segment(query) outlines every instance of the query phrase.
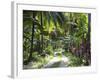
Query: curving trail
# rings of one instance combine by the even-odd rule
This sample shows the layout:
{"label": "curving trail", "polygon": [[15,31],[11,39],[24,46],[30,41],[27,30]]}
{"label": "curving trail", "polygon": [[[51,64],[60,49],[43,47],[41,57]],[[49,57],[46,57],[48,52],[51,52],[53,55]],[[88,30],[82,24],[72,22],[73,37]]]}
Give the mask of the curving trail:
{"label": "curving trail", "polygon": [[[68,65],[69,60],[68,57],[67,57],[63,55],[61,56],[63,57],[60,57],[56,56],[52,58],[54,59],[52,59],[46,64],[41,68],[52,68],[63,67],[67,67]],[[22,66],[25,68],[23,69],[34,69],[38,67],[34,66],[34,62],[29,62],[29,64],[27,65]]]}
{"label": "curving trail", "polygon": [[56,56],[52,59],[45,65],[44,66],[43,68],[48,68],[61,67],[67,67],[68,65],[69,60],[68,57],[67,57],[63,55],[61,58],[60,58]]}

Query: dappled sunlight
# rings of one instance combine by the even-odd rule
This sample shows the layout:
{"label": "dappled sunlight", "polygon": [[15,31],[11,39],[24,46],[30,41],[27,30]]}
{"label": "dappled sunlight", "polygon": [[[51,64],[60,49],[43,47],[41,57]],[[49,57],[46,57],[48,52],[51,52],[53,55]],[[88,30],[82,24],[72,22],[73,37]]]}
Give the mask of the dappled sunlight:
{"label": "dappled sunlight", "polygon": [[54,68],[68,67],[87,66],[91,65],[91,45],[90,41],[91,31],[91,14],[89,13],[82,13],[68,12],[64,12],[46,11],[37,11],[23,10],[23,69],[31,69],[50,68]]}

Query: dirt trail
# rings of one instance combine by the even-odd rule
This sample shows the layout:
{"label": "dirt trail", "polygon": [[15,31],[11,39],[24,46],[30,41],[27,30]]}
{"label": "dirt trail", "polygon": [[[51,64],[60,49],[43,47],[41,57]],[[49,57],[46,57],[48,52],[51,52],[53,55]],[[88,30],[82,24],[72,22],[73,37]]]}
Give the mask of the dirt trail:
{"label": "dirt trail", "polygon": [[67,64],[69,60],[66,56],[63,55],[61,58],[57,57],[57,56],[52,59],[45,65],[44,64],[44,68],[48,68],[57,67],[67,67]]}

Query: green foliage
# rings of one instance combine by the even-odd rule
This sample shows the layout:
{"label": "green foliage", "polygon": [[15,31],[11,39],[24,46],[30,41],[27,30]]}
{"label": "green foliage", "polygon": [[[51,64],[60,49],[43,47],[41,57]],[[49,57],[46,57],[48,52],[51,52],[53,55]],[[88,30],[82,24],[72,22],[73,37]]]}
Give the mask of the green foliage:
{"label": "green foliage", "polygon": [[72,66],[70,67],[77,66],[83,66],[82,58],[81,60],[79,57],[73,56],[75,57],[70,57],[70,61],[68,66]]}
{"label": "green foliage", "polygon": [[53,47],[50,45],[46,47],[45,50],[46,54],[48,54],[51,55],[49,54],[53,55]]}
{"label": "green foliage", "polygon": [[[85,50],[90,48],[86,48],[86,44],[89,44],[89,40],[88,35],[90,34],[89,29],[90,29],[88,25],[89,24],[90,24],[88,20],[88,14],[86,13],[82,13],[64,12],[55,12],[49,11],[51,12],[43,11],[30,11],[24,10],[23,13],[23,61],[24,65],[28,64],[29,62],[30,55],[32,54],[32,56],[31,57],[34,64],[33,63],[33,68],[41,68],[54,57],[54,53],[57,52],[57,54],[56,56],[60,58],[64,55],[70,58],[69,65],[67,66],[80,66],[84,65],[87,61],[85,59],[81,59],[80,57],[81,56],[85,56],[85,53],[89,52],[89,50]],[[76,54],[80,55],[80,56],[76,56]],[[57,62],[57,65],[53,65],[56,66],[59,64]],[[81,51],[83,52],[80,52]],[[80,54],[81,53],[83,54]]]}
{"label": "green foliage", "polygon": [[64,53],[69,59],[68,66],[72,67],[83,66],[84,64],[83,59],[76,56],[72,55],[72,53]]}

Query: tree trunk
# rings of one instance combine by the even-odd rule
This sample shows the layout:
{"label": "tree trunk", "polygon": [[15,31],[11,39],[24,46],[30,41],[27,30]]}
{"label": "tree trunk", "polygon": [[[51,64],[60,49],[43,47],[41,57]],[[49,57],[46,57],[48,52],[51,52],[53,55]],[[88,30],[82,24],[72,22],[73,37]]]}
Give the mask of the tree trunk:
{"label": "tree trunk", "polygon": [[86,51],[86,57],[87,65],[90,65],[91,59],[91,51],[90,53],[91,50],[90,45],[91,47],[90,43],[91,45],[90,40],[90,36],[91,38],[90,32],[91,34],[91,14],[88,14],[88,31],[87,38]]}
{"label": "tree trunk", "polygon": [[39,13],[41,14],[41,54],[43,51],[43,12]]}
{"label": "tree trunk", "polygon": [[[34,32],[34,28],[35,24],[34,26],[34,21],[33,21],[32,28],[32,32],[31,41],[30,54],[28,60],[29,63],[32,59],[33,46],[33,42]],[[35,18],[35,13],[33,11],[33,19]]]}

